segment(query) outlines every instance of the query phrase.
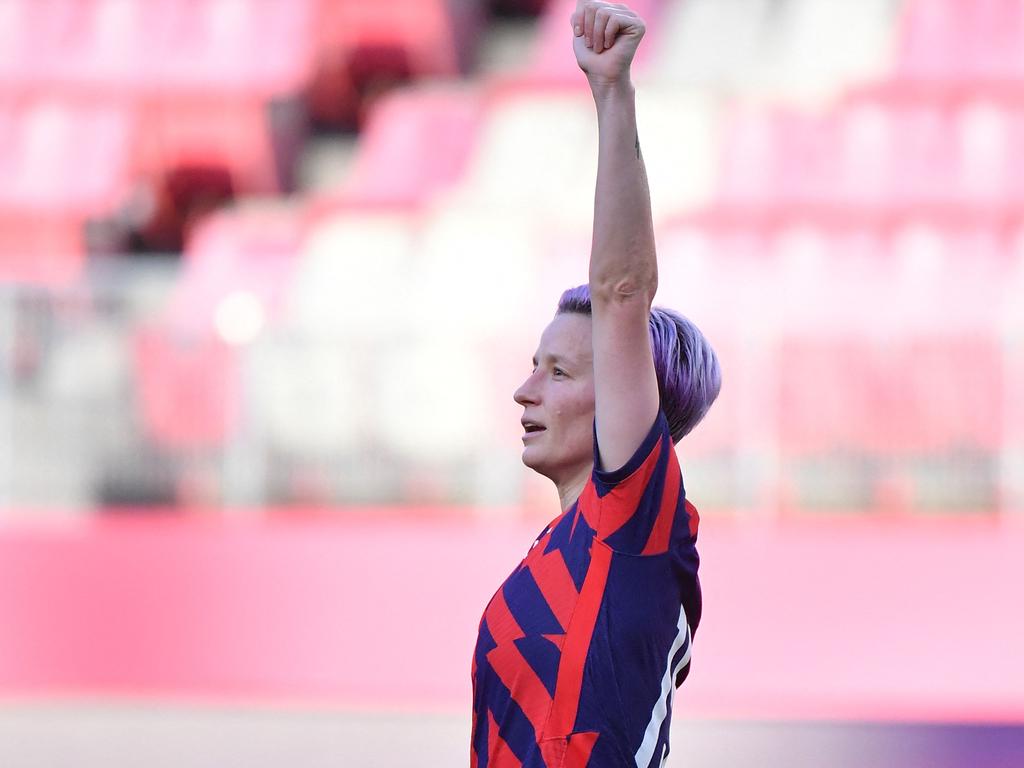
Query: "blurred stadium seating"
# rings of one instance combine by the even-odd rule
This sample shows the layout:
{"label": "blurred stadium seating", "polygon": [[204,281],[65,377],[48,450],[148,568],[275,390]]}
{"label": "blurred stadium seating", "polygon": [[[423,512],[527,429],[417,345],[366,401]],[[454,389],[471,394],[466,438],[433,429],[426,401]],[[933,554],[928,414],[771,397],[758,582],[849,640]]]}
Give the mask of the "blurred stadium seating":
{"label": "blurred stadium seating", "polygon": [[[339,765],[450,765],[462,760],[469,727],[469,656],[481,605],[555,508],[549,481],[521,467],[518,386],[562,289],[586,281],[597,145],[593,107],[568,46],[570,0],[0,0],[0,764],[93,766],[137,762]],[[636,66],[638,114],[659,248],[659,304],[679,309],[705,330],[723,363],[723,393],[704,421],[678,445],[688,497],[700,510],[704,612],[695,671],[675,701],[675,738],[690,765],[766,764],[765,739],[793,765],[989,766],[1002,741],[1021,754],[1024,621],[1015,610],[1024,559],[1024,0],[632,0],[650,26]],[[286,711],[295,723],[322,722],[323,742],[291,729],[273,749],[269,715]],[[448,737],[458,758],[434,759],[444,712],[465,731]],[[864,734],[883,724],[897,734],[883,750]],[[367,740],[368,711],[395,743]],[[242,743],[261,759],[216,760]],[[849,741],[838,751],[822,734],[841,725]],[[164,743],[137,726],[140,717],[161,725]]]}
{"label": "blurred stadium seating", "polygon": [[[103,454],[152,456],[170,475],[171,497],[231,503],[231,457],[262,457],[247,499],[269,503],[379,501],[522,502],[526,489],[487,468],[515,466],[515,440],[495,441],[516,414],[508,393],[562,287],[584,281],[596,146],[592,110],[566,43],[570,0],[519,4],[539,15],[514,63],[495,74],[476,70],[492,7],[480,1],[216,0],[8,0],[0,5],[0,259],[3,396],[15,443],[21,410],[44,403],[41,381],[62,341],[83,324],[102,324],[119,339],[117,387],[103,402],[129,410]],[[1024,422],[1011,394],[1021,386],[1024,324],[1017,297],[1024,286],[1024,4],[1015,0],[745,0],[647,0],[637,4],[652,26],[637,72],[643,95],[639,109],[662,260],[661,303],[681,308],[707,330],[724,360],[725,390],[709,421],[680,447],[694,468],[696,492],[720,509],[1005,511],[1024,507]],[[312,131],[358,128],[351,167],[327,192],[298,188],[296,167]],[[109,255],[131,250],[181,252],[161,289],[126,276],[115,331],[93,286],[96,270],[131,275],[133,260]],[[21,455],[0,463],[0,500],[15,504],[95,505],[108,473],[101,458],[89,464],[94,490],[50,497],[18,479],[35,471]],[[68,296],[85,296],[87,316],[67,310]]]}

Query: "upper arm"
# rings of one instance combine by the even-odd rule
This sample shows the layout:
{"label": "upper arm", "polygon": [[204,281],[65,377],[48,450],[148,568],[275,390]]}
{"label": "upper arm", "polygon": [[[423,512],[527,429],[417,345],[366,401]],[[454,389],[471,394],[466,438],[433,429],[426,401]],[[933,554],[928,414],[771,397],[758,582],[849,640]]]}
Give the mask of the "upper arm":
{"label": "upper arm", "polygon": [[591,285],[596,430],[597,434],[599,469],[614,470],[624,465],[633,455],[649,432],[659,412],[659,393],[649,334],[649,315],[653,291],[637,292],[627,295],[597,291]]}

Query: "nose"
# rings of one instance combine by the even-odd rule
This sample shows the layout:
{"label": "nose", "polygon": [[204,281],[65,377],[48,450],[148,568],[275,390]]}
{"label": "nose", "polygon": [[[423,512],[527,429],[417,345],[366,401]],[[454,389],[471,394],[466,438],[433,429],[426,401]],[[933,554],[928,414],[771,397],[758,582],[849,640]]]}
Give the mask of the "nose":
{"label": "nose", "polygon": [[536,389],[536,372],[529,376],[515,391],[513,394],[514,401],[518,404],[523,406],[535,404],[539,401]]}

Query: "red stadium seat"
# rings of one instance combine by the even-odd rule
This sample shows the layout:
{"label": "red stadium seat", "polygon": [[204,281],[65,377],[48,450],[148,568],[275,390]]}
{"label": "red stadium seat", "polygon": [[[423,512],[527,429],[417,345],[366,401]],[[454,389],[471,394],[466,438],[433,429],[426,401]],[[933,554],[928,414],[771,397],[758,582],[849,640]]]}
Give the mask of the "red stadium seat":
{"label": "red stadium seat", "polygon": [[459,70],[455,18],[450,4],[444,0],[379,0],[373,3],[362,0],[319,0],[316,15],[317,33],[321,50],[334,48],[357,53],[360,49],[389,48],[403,51],[407,54],[411,71],[420,75],[455,75]]}
{"label": "red stadium seat", "polygon": [[307,96],[314,118],[347,125],[360,123],[366,104],[391,84],[421,77],[452,77],[467,70],[478,40],[482,9],[478,3],[451,3],[444,0],[317,0],[314,48],[316,52],[315,74]]}
{"label": "red stadium seat", "polygon": [[234,193],[267,194],[281,191],[281,180],[278,175],[265,104],[257,98],[212,96],[178,97],[172,101],[159,101],[144,105],[140,112],[140,124],[135,149],[135,168],[142,173],[158,177],[180,167],[220,168],[229,172]]}

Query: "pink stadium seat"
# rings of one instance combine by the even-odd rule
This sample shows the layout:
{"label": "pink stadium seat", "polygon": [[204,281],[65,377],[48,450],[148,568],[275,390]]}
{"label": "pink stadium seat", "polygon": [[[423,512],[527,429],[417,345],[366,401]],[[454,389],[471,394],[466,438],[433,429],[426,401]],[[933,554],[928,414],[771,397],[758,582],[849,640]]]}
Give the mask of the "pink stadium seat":
{"label": "pink stadium seat", "polygon": [[194,0],[185,3],[172,0],[159,0],[144,14],[145,38],[152,44],[155,55],[146,57],[146,80],[167,91],[204,92],[215,90],[265,97],[296,92],[309,76],[312,63],[312,0],[261,0],[257,3],[234,0]]}
{"label": "pink stadium seat", "polygon": [[245,214],[221,213],[206,217],[191,235],[184,254],[184,270],[162,318],[164,325],[178,333],[203,334],[212,331],[216,312],[222,301],[234,292],[244,291],[259,300],[268,320],[277,315],[300,247],[301,232],[298,218],[287,211],[260,210]]}
{"label": "pink stadium seat", "polygon": [[203,335],[179,335],[155,328],[140,331],[136,339],[136,359],[138,402],[138,417],[147,433],[159,444],[171,447],[210,447],[222,444],[237,426],[240,397],[237,361],[233,350],[211,333]]}
{"label": "pink stadium seat", "polygon": [[1024,56],[1021,51],[1024,40],[1024,6],[1017,0],[912,0],[904,12],[897,57],[896,77],[914,80],[940,82],[945,81],[950,85],[966,81],[995,82],[1018,79],[1024,75]]}
{"label": "pink stadium seat", "polygon": [[768,181],[771,187],[773,204],[794,206],[801,208],[816,206],[824,207],[835,202],[834,193],[838,176],[835,124],[832,114],[821,117],[783,110],[771,117],[771,131],[775,161],[772,176]]}
{"label": "pink stadium seat", "polygon": [[781,352],[780,435],[784,454],[803,455],[840,448],[893,456],[933,455],[960,449],[998,451],[1002,434],[1002,356],[997,339],[965,336],[945,338],[932,335],[881,345],[861,338],[784,341]]}
{"label": "pink stadium seat", "polygon": [[877,416],[873,411],[875,379],[869,341],[856,335],[847,337],[790,338],[783,341],[780,348],[780,395],[777,408],[780,444],[784,455],[796,457],[839,450],[858,451],[866,447]]}
{"label": "pink stadium seat", "polygon": [[157,324],[139,333],[136,364],[140,387],[140,416],[153,438],[168,446],[209,446],[218,444],[234,429],[239,403],[237,360],[234,350],[218,336],[217,315],[225,299],[243,293],[262,307],[264,322],[277,316],[298,250],[300,232],[297,219],[288,212],[270,210],[241,214],[218,214],[203,221],[188,243],[183,274]]}
{"label": "pink stadium seat", "polygon": [[88,217],[109,213],[125,192],[128,182],[129,159],[126,151],[133,131],[131,114],[121,106],[100,102],[73,102],[40,98],[0,99],[0,221],[0,278],[50,282],[68,280],[78,273],[83,255],[82,226]]}
{"label": "pink stadium seat", "polygon": [[960,128],[962,173],[969,184],[969,189],[978,199],[979,204],[998,205],[1020,216],[1020,201],[1024,199],[1024,105],[1017,99],[1003,103],[980,103],[964,107]]}
{"label": "pink stadium seat", "polygon": [[4,182],[0,187],[0,208],[45,212],[64,212],[82,215],[102,210],[116,200],[123,191],[127,161],[125,146],[130,140],[132,129],[130,112],[117,105],[33,98],[21,100],[8,100],[0,106],[0,111],[7,114],[0,124],[5,140],[0,148],[0,167],[4,172]]}
{"label": "pink stadium seat", "polygon": [[889,186],[892,204],[903,208],[951,202],[950,197],[957,189],[956,158],[957,150],[951,122],[946,116],[929,107],[910,107],[896,111],[890,115],[892,130],[891,137]]}
{"label": "pink stadium seat", "polygon": [[836,114],[817,115],[781,108],[772,110],[737,110],[726,116],[721,152],[719,192],[715,204],[743,220],[758,218],[767,223],[789,216],[827,216],[832,210],[845,204],[839,183],[843,160],[840,148],[841,122]]}
{"label": "pink stadium seat", "polygon": [[358,151],[349,177],[340,195],[343,202],[354,203],[413,205],[429,201],[431,194],[459,180],[473,151],[481,110],[480,98],[477,92],[466,89],[434,88],[395,91],[375,104],[360,135]]}
{"label": "pink stadium seat", "polygon": [[79,276],[84,256],[81,221],[58,215],[29,215],[0,211],[0,284],[11,282],[56,285],[68,284]]}
{"label": "pink stadium seat", "polygon": [[55,74],[64,53],[74,58],[82,47],[88,9],[84,4],[75,0],[11,0],[0,5],[0,28],[4,37],[0,50],[0,83],[8,93],[11,89],[30,90],[45,82]]}
{"label": "pink stadium seat", "polygon": [[759,110],[739,110],[726,114],[722,131],[718,200],[721,205],[742,208],[767,204],[772,201],[777,160],[777,128],[770,112]]}
{"label": "pink stadium seat", "polygon": [[933,218],[1001,224],[1019,215],[1019,201],[1024,193],[1024,107],[1016,96],[997,90],[952,92],[940,95],[891,82],[859,91],[844,101],[841,111],[843,122],[843,195],[855,205],[876,205],[892,211],[908,213],[932,212]]}
{"label": "pink stadium seat", "polygon": [[1024,109],[1017,100],[958,96],[941,99],[889,87],[859,91],[825,114],[802,114],[783,109],[734,112],[726,117],[720,164],[720,187],[707,215],[708,219],[766,226],[803,218],[826,226],[834,224],[885,226],[904,218],[926,219],[941,226],[1007,225],[1021,216],[1019,202],[1024,196]]}
{"label": "pink stadium seat", "polygon": [[7,43],[0,52],[0,87],[21,89],[97,89],[124,95],[158,95],[173,98],[176,93],[204,93],[227,90],[265,97],[298,91],[309,76],[313,58],[309,40],[312,34],[312,0],[145,0],[5,0],[0,9],[0,39]]}
{"label": "pink stadium seat", "polygon": [[891,345],[879,357],[876,413],[872,447],[891,452],[924,454],[955,450],[959,448],[999,452],[1003,430],[1003,377],[1002,354],[997,339],[982,337],[959,336],[950,338],[923,337]]}

